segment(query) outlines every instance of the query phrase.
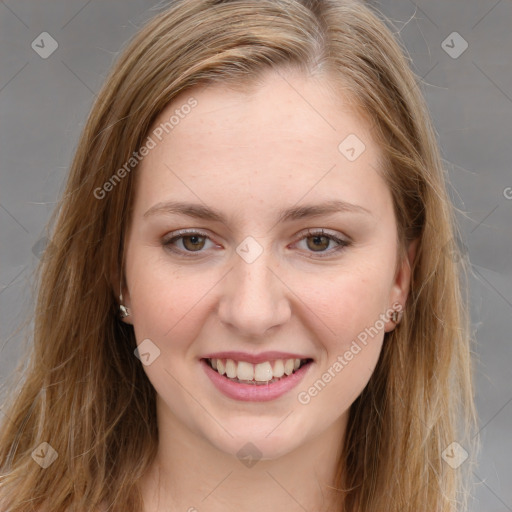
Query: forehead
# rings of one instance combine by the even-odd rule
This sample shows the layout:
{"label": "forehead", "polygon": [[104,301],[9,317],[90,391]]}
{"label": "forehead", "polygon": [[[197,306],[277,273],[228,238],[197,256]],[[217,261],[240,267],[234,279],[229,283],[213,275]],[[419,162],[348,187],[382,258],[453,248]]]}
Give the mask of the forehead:
{"label": "forehead", "polygon": [[156,145],[140,164],[139,194],[146,203],[184,194],[191,199],[225,203],[227,197],[231,197],[232,204],[243,206],[244,199],[256,200],[269,204],[289,200],[292,204],[308,194],[307,200],[338,194],[348,201],[378,204],[380,199],[387,200],[384,182],[379,173],[381,151],[372,138],[367,121],[360,114],[353,100],[339,92],[325,78],[306,76],[300,73],[272,71],[248,90],[234,89],[218,83],[195,87],[181,93],[161,112],[149,133]]}
{"label": "forehead", "polygon": [[[328,145],[336,142],[345,129],[353,130],[359,134],[361,138],[368,138],[368,122],[364,119],[355,99],[335,83],[330,77],[306,75],[298,70],[273,70],[268,71],[246,85],[239,84],[235,87],[229,84],[217,83],[196,86],[181,93],[173,99],[158,117],[155,126],[166,122],[175,114],[181,114],[180,110],[184,111],[179,120],[174,116],[172,131],[174,136],[193,137],[195,133],[217,134],[222,139],[230,138],[240,140],[249,138],[253,144],[257,144],[263,134],[268,139],[274,138],[276,143],[284,137],[293,137],[308,136],[313,139],[316,135],[323,138],[327,149]],[[197,103],[191,110],[187,106],[193,97]],[[258,129],[258,139],[255,138],[254,129]]]}

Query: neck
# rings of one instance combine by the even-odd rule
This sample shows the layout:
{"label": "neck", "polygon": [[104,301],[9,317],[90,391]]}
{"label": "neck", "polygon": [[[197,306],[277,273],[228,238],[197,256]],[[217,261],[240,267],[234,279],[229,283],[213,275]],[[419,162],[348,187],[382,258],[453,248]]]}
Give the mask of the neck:
{"label": "neck", "polygon": [[[285,510],[289,512],[302,512],[307,509],[322,512],[341,511],[338,494],[334,489],[338,483],[334,481],[340,461],[342,441],[346,427],[347,413],[317,436],[287,453],[273,459],[239,458],[218,449],[209,441],[193,432],[167,409],[159,406],[158,423],[160,435],[157,455],[149,470],[139,484],[144,501],[144,512],[177,511],[200,512],[207,510],[211,512],[239,511],[256,512],[262,510]],[[243,442],[246,452],[251,453],[250,443]]]}

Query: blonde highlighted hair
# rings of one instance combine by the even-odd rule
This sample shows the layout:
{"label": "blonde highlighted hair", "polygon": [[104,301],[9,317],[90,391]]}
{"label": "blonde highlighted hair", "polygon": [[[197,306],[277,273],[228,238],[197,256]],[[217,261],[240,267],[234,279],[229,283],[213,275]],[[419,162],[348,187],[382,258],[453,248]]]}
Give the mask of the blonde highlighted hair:
{"label": "blonde highlighted hair", "polygon": [[[101,199],[95,194],[144,142],[158,114],[179,93],[200,84],[221,83],[241,89],[255,85],[266,70],[292,68],[324,77],[330,86],[349,96],[372,126],[372,133],[385,155],[381,170],[392,193],[399,235],[400,254],[404,258],[409,241],[419,240],[412,271],[411,289],[400,327],[386,334],[379,362],[367,386],[351,407],[337,479],[344,512],[451,512],[465,509],[469,490],[470,461],[455,469],[444,461],[441,453],[455,440],[473,456],[476,449],[472,432],[476,425],[473,389],[466,268],[453,257],[457,228],[434,130],[420,90],[404,50],[379,15],[360,2],[350,0],[176,0],[141,29],[120,55],[96,100],[79,141],[63,196],[51,220],[51,239],[38,270],[38,290],[33,336],[21,379],[11,391],[0,433],[0,503],[2,512],[96,510],[104,503],[113,511],[134,512],[143,510],[137,483],[155,457],[158,439],[154,390],[133,351],[136,347],[133,329],[119,320],[117,299],[124,240],[129,224],[137,172],[134,168]],[[52,465],[43,470],[30,455],[43,442],[48,442],[59,455]]]}

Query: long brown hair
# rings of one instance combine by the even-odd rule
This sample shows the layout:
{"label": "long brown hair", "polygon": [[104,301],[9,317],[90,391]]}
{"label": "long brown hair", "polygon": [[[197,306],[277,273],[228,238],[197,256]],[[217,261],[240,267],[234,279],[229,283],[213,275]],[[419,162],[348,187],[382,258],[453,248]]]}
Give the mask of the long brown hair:
{"label": "long brown hair", "polygon": [[[466,269],[454,257],[456,233],[455,219],[445,186],[446,178],[432,126],[415,74],[410,70],[404,50],[379,15],[355,0],[178,0],[152,19],[133,39],[120,55],[96,100],[78,144],[63,196],[51,220],[50,241],[38,271],[38,292],[33,335],[21,382],[10,393],[0,436],[0,503],[10,512],[36,510],[95,510],[103,503],[118,511],[141,511],[142,503],[137,483],[155,457],[158,439],[154,390],[133,352],[136,344],[132,327],[119,321],[117,297],[125,232],[128,228],[137,172],[136,165],[105,191],[105,185],[143,144],[158,114],[179,93],[199,84],[225,83],[233,87],[249,87],[267,69],[291,67],[328,77],[327,82],[350,96],[372,126],[372,131],[385,156],[381,170],[392,193],[403,257],[409,241],[419,239],[410,291],[401,325],[385,337],[381,357],[369,383],[352,406],[337,477],[345,512],[450,512],[466,502],[470,461],[455,469],[443,459],[443,452],[455,440],[472,455],[471,433],[476,424],[473,394]],[[52,453],[46,441],[59,456],[45,469],[31,456]]]}

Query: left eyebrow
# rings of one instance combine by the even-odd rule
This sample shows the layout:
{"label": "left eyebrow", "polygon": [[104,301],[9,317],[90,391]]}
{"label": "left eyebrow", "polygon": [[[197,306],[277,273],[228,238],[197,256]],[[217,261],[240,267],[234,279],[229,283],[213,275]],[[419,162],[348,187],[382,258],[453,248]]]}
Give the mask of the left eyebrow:
{"label": "left eyebrow", "polygon": [[373,215],[371,211],[359,205],[339,200],[332,200],[325,203],[316,205],[309,205],[294,207],[279,212],[278,221],[283,222],[303,219],[304,218],[315,217],[335,213],[360,213],[369,215]]}
{"label": "left eyebrow", "polygon": [[[358,213],[373,216],[371,211],[359,205],[339,200],[332,200],[322,204],[299,206],[278,211],[278,218],[277,222],[286,222],[336,213],[341,213],[345,212],[354,213]],[[220,211],[210,207],[200,204],[172,201],[157,203],[146,211],[143,216],[146,217],[159,213],[184,215],[195,218],[215,221],[227,224],[226,216]]]}

